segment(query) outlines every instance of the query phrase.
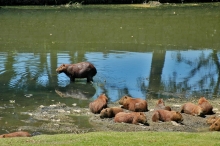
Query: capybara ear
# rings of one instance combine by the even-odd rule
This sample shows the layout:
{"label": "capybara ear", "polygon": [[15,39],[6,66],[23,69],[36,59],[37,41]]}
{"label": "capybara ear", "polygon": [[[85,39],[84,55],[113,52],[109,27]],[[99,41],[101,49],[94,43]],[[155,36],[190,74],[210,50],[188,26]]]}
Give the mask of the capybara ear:
{"label": "capybara ear", "polygon": [[125,96],[125,99],[127,99],[127,96]]}
{"label": "capybara ear", "polygon": [[5,134],[1,137],[5,138]]}

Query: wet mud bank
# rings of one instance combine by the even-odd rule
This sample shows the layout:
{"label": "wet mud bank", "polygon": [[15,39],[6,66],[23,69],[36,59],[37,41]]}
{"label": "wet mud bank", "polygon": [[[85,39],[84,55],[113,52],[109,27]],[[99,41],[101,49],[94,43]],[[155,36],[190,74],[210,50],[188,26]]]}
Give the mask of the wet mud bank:
{"label": "wet mud bank", "polygon": [[[144,125],[140,124],[137,125],[124,123],[115,123],[113,118],[109,118],[101,119],[99,114],[94,114],[90,112],[89,108],[80,108],[75,105],[71,107],[67,106],[62,103],[58,103],[53,105],[47,106],[43,106],[38,107],[35,111],[31,112],[23,113],[21,114],[27,114],[30,118],[23,122],[29,123],[35,121],[41,121],[41,124],[34,126],[22,126],[18,129],[34,132],[39,131],[46,134],[69,133],[76,133],[74,134],[96,131],[119,131],[123,132],[134,131],[168,131],[191,132],[209,132],[209,126],[206,122],[206,118],[214,115],[208,115],[205,117],[192,116],[187,114],[182,113],[184,119],[182,123],[170,122],[152,122],[151,118],[152,116],[154,107],[157,99],[148,99],[148,104],[150,111],[145,112],[148,120],[149,126]],[[182,104],[190,101],[188,100],[176,99],[172,98],[170,99],[164,100],[166,105],[171,106],[172,110],[179,111]],[[220,116],[219,112],[218,107],[219,109],[220,99],[213,99],[208,101],[213,105],[215,115]],[[108,106],[111,107],[120,107],[119,103],[109,103]],[[198,99],[191,99],[190,102],[197,103]]]}

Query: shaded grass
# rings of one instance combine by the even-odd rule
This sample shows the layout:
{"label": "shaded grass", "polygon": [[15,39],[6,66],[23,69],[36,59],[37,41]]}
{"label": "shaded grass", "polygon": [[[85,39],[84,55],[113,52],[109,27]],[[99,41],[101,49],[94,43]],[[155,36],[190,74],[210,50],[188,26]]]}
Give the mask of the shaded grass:
{"label": "shaded grass", "polygon": [[77,146],[86,145],[86,146],[90,145],[99,146],[97,145],[111,146],[115,145],[138,146],[147,145],[158,146],[162,145],[171,146],[189,146],[193,145],[202,146],[215,146],[220,145],[220,134],[217,132],[190,133],[185,132],[90,132],[92,133],[78,134],[68,134],[46,135],[42,135],[29,138],[28,137],[22,138],[12,138],[0,139],[1,146],[11,145],[16,146],[29,146],[35,145],[39,146],[64,145],[72,145]]}

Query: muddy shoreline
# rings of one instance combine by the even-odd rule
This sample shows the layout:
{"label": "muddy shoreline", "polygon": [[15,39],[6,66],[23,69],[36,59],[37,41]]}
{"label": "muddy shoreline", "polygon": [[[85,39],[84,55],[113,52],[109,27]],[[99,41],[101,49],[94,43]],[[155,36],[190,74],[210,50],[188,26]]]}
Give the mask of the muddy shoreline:
{"label": "muddy shoreline", "polygon": [[[69,107],[62,103],[58,103],[53,105],[47,106],[39,106],[36,110],[32,112],[22,113],[20,114],[26,114],[31,117],[23,122],[30,123],[30,119],[35,120],[42,121],[42,124],[37,126],[22,126],[17,129],[31,132],[35,132],[37,131],[46,134],[71,133],[76,133],[74,134],[82,133],[98,131],[119,131],[123,132],[134,131],[167,131],[190,132],[208,132],[209,125],[206,124],[206,118],[213,115],[207,115],[205,118],[201,117],[193,116],[182,113],[184,119],[182,123],[180,124],[173,122],[157,122],[159,123],[152,122],[151,118],[153,113],[153,109],[157,100],[158,99],[147,99],[149,110],[151,111],[145,112],[148,120],[149,126],[144,125],[140,124],[138,125],[122,123],[115,123],[112,118],[101,119],[99,114],[94,114],[89,111],[89,108],[80,108],[75,105],[73,107]],[[198,98],[188,100],[179,98],[180,99],[170,98],[171,99],[164,100],[166,105],[171,106],[172,110],[179,111],[181,105],[189,101],[197,104]],[[215,115],[220,116],[218,109],[220,105],[220,100],[216,98],[208,101],[213,105]],[[114,103],[109,103],[108,106],[113,107],[115,106],[120,107],[120,105],[116,102]],[[85,126],[79,126],[77,123],[83,124]]]}

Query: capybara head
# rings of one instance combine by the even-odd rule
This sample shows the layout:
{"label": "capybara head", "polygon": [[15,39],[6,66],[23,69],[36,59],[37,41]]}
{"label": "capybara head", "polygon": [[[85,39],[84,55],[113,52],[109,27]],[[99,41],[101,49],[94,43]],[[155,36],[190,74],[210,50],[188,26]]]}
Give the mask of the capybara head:
{"label": "capybara head", "polygon": [[112,108],[107,108],[103,109],[100,113],[100,118],[110,118],[114,117],[117,113],[122,112],[123,112],[123,109],[119,107],[110,107]]}
{"label": "capybara head", "polygon": [[183,120],[183,117],[181,113],[180,112],[176,112],[174,116],[173,114],[173,121],[180,122],[184,121]]}
{"label": "capybara head", "polygon": [[107,109],[103,109],[100,113],[100,118],[104,118],[113,117],[113,112],[111,108],[105,108]]}
{"label": "capybara head", "polygon": [[209,130],[214,131],[220,131],[220,118],[214,122],[210,127]]}
{"label": "capybara head", "polygon": [[202,104],[204,102],[208,102],[205,97],[201,97],[198,101],[198,105]]}
{"label": "capybara head", "polygon": [[159,99],[156,104],[157,105],[165,105],[163,99]]}
{"label": "capybara head", "polygon": [[63,64],[59,66],[56,70],[57,73],[61,73],[65,71],[67,69],[67,65],[65,64]]}
{"label": "capybara head", "polygon": [[199,116],[203,117],[205,115],[202,108],[199,106],[198,105],[197,112],[195,108],[195,114],[197,114]]}
{"label": "capybara head", "polygon": [[123,96],[119,101],[119,104],[122,105],[126,102],[126,100],[130,99],[132,97],[127,96]]}
{"label": "capybara head", "polygon": [[146,115],[142,112],[137,112],[138,116],[137,114],[138,118],[138,122],[137,120],[138,123],[149,124],[147,123],[147,119]]}

